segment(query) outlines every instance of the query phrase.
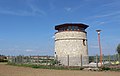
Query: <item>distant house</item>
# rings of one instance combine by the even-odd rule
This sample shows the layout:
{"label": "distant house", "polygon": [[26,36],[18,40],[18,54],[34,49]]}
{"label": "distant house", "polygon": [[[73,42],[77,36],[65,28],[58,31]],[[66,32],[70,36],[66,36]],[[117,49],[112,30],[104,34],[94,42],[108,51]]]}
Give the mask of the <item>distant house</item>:
{"label": "distant house", "polygon": [[7,57],[3,55],[0,55],[0,62],[6,62],[7,61]]}

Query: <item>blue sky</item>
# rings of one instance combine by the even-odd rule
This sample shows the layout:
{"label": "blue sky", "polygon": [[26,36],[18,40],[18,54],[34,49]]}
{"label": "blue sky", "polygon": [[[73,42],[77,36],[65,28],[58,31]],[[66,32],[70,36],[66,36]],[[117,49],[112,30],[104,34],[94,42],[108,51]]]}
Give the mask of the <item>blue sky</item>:
{"label": "blue sky", "polygon": [[100,29],[102,30],[101,35],[101,42],[103,54],[114,54],[117,52],[115,51],[117,46],[120,42],[120,0],[0,0],[0,54],[9,55],[53,55],[54,53],[54,39],[53,37],[55,32],[54,27],[55,25],[65,23],[84,23],[89,25],[89,28],[86,29],[88,36],[87,34],[89,50],[89,55],[92,55],[99,54],[98,44],[97,37],[96,29]]}

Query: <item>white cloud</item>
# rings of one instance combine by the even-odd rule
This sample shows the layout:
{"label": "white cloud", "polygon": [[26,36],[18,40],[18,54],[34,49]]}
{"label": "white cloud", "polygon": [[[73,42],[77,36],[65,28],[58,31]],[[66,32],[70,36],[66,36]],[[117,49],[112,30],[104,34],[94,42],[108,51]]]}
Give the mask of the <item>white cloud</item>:
{"label": "white cloud", "polygon": [[85,6],[84,5],[80,5],[78,6],[73,7],[69,7],[63,8],[68,12],[75,12],[81,8]]}
{"label": "white cloud", "polygon": [[7,14],[21,16],[44,16],[47,14],[42,10],[40,9],[32,3],[34,1],[27,0],[26,3],[27,8],[25,9],[21,9],[23,8],[17,9],[18,8],[14,9],[9,7],[5,8],[6,7],[0,7],[0,13],[3,14]]}
{"label": "white cloud", "polygon": [[34,14],[39,15],[46,15],[46,12],[40,9],[31,2],[28,2],[28,5],[30,9],[31,9]]}
{"label": "white cloud", "polygon": [[85,20],[95,19],[94,20],[96,19],[108,17],[112,17],[111,18],[116,16],[120,16],[120,11],[112,11],[114,12],[103,14],[99,15],[95,15],[87,17],[88,18],[82,18]]}
{"label": "white cloud", "polygon": [[50,9],[52,10],[56,8],[55,4],[54,6],[54,2],[55,1],[51,0],[49,4]]}
{"label": "white cloud", "polygon": [[56,36],[52,36],[52,39],[56,38],[54,37]]}
{"label": "white cloud", "polygon": [[96,21],[92,22],[92,24],[103,25],[107,23],[106,21],[103,22],[99,21]]}
{"label": "white cloud", "polygon": [[0,13],[5,14],[15,15],[22,16],[32,16],[34,14],[31,12],[21,10],[19,11],[5,10],[1,10],[0,8]]}
{"label": "white cloud", "polygon": [[70,11],[72,11],[72,8],[65,8],[65,10],[69,12]]}
{"label": "white cloud", "polygon": [[99,25],[105,24],[105,22],[100,22]]}
{"label": "white cloud", "polygon": [[94,16],[94,18],[100,18],[112,16],[120,14],[120,11],[116,11],[116,12],[109,13],[107,14]]}
{"label": "white cloud", "polygon": [[115,0],[117,1],[113,1],[110,3],[103,4],[102,7],[107,7],[115,5],[119,5],[120,0],[119,2],[119,0]]}
{"label": "white cloud", "polygon": [[90,45],[90,48],[94,49],[98,49],[100,47],[97,45]]}
{"label": "white cloud", "polygon": [[27,49],[24,51],[29,52],[33,52],[35,50]]}

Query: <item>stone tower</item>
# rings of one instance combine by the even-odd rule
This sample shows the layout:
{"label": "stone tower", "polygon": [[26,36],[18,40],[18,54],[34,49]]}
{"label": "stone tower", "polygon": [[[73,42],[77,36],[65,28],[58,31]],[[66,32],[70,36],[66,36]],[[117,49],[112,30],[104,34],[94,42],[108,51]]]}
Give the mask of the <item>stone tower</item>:
{"label": "stone tower", "polygon": [[[57,32],[55,34],[55,55],[58,61],[60,61],[60,64],[67,66],[69,65],[70,66],[80,66],[81,64],[81,60],[82,60],[83,63],[82,64],[87,64],[88,62],[88,53],[87,38],[87,32],[84,30],[89,26],[84,24],[79,23],[78,25],[78,23],[74,24],[70,23],[65,23],[67,24],[63,24],[55,26],[55,30],[57,30]],[[81,59],[81,57],[82,56],[83,59]],[[85,57],[87,58],[84,58]]]}

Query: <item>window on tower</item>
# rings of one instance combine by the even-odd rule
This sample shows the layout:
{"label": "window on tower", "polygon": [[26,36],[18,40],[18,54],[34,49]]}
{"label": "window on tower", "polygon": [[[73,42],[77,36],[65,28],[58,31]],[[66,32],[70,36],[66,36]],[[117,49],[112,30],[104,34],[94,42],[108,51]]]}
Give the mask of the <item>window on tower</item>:
{"label": "window on tower", "polygon": [[78,26],[75,26],[74,29],[76,31],[78,31]]}
{"label": "window on tower", "polygon": [[68,30],[71,31],[71,26],[68,26]]}
{"label": "window on tower", "polygon": [[87,40],[83,39],[83,45],[86,46],[86,41]]}
{"label": "window on tower", "polygon": [[74,31],[74,26],[72,26],[72,31]]}

